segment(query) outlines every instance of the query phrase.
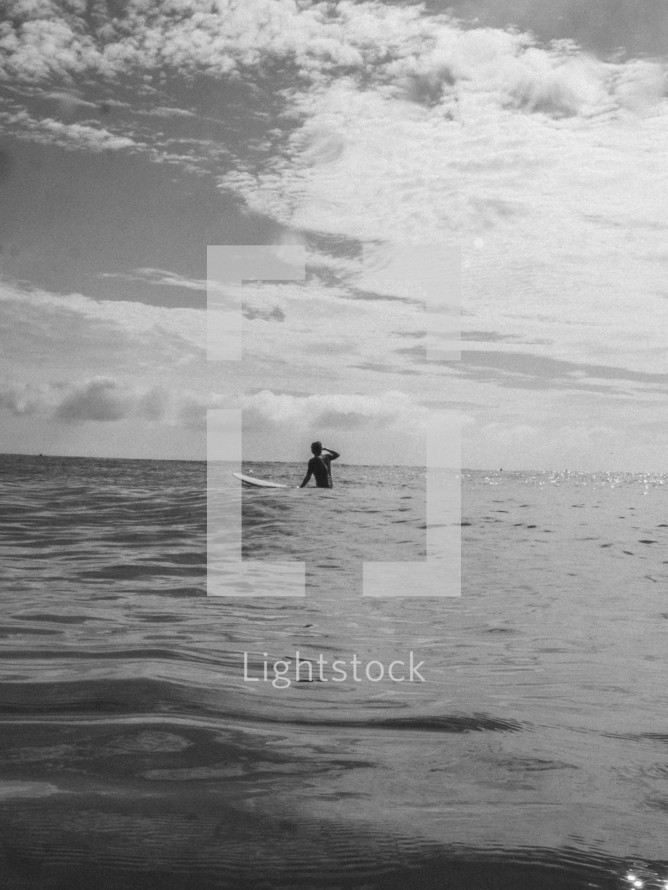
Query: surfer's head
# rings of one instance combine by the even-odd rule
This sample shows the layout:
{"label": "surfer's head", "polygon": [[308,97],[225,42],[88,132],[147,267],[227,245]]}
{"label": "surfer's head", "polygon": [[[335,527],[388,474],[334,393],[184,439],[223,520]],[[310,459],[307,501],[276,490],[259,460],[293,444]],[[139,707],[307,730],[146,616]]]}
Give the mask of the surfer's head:
{"label": "surfer's head", "polygon": [[312,453],[316,456],[320,455],[322,451],[322,445],[320,441],[316,441],[311,444]]}

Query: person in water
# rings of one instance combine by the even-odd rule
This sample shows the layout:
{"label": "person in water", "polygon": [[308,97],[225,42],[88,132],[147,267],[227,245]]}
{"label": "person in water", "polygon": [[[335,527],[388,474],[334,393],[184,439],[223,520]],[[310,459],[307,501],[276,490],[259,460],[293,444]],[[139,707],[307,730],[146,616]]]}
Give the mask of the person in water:
{"label": "person in water", "polygon": [[313,475],[315,477],[316,487],[325,488],[333,488],[331,472],[331,461],[337,459],[340,455],[336,452],[322,446],[321,442],[317,441],[312,443],[311,449],[314,456],[309,460],[308,465],[307,473],[299,488],[306,486]]}

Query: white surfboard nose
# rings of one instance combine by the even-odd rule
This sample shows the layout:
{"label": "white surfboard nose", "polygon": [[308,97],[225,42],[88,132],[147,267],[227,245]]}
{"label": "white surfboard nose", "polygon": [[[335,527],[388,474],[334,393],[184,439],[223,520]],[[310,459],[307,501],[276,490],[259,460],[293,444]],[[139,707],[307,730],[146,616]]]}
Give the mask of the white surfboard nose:
{"label": "white surfboard nose", "polygon": [[234,472],[232,475],[240,480],[244,484],[255,487],[270,488],[287,488],[287,485],[257,478]]}

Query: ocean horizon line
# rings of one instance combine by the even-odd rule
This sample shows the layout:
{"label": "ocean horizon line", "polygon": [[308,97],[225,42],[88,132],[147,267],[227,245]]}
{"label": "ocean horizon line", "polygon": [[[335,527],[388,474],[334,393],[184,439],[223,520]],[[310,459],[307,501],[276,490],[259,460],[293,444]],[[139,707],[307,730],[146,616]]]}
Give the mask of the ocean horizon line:
{"label": "ocean horizon line", "polygon": [[[616,468],[578,469],[568,467],[560,468],[517,468],[463,467],[458,471],[462,473],[513,474],[557,474],[590,475],[595,474],[640,476],[644,475],[659,476],[668,476],[668,469],[664,470],[647,469],[637,470]],[[98,455],[69,455],[28,452],[0,452],[0,461],[4,458],[26,458],[41,459],[131,462],[164,463],[193,463],[208,464],[206,458],[189,458],[141,457]],[[401,467],[412,469],[426,469],[426,465],[395,463],[397,464],[384,463],[368,464],[342,460],[339,466],[362,467]],[[268,460],[249,458],[241,460],[241,464],[289,465],[304,462],[303,458],[288,460]],[[211,461],[211,463],[222,463],[236,466],[239,461]]]}

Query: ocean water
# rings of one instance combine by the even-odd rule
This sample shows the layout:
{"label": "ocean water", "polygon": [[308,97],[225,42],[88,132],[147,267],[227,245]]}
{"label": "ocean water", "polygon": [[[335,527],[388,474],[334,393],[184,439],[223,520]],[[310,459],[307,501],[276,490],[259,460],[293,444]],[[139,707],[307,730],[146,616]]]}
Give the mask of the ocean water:
{"label": "ocean water", "polygon": [[[254,559],[296,558],[307,562],[308,596],[304,599],[206,597],[206,466],[194,463],[1,456],[0,461],[0,873],[3,888],[186,888],[602,888],[632,887],[631,875],[657,889],[668,876],[668,690],[666,667],[668,623],[668,476],[554,473],[462,473],[462,598],[369,600],[360,596],[362,559],[424,559],[424,473],[415,469],[335,466],[334,490],[243,491],[243,554]],[[407,661],[413,652],[426,682],[336,681],[316,671],[278,689],[271,681],[274,661],[294,669],[297,650],[303,660]],[[259,463],[244,469],[298,486],[303,467]]]}

